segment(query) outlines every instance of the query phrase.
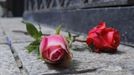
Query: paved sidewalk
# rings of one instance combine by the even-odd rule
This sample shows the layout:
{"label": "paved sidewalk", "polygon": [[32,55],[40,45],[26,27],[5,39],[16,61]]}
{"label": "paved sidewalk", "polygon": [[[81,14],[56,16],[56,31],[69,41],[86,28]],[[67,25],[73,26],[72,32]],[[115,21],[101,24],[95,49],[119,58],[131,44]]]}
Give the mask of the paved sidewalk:
{"label": "paved sidewalk", "polygon": [[[128,46],[120,45],[118,49],[120,50],[116,54],[112,54],[102,53],[101,54],[89,52],[89,51],[84,45],[77,42],[73,43],[75,44],[73,45],[76,50],[71,50],[73,54],[73,60],[70,67],[66,69],[61,69],[53,67],[45,63],[41,60],[37,59],[34,53],[30,54],[29,55],[26,49],[25,50],[26,45],[27,45],[33,40],[30,36],[26,35],[23,33],[15,32],[18,31],[26,31],[25,25],[22,22],[21,24],[22,19],[20,18],[6,18],[2,19],[1,17],[0,22],[0,75],[43,75],[61,75],[65,74],[74,75],[78,74],[79,75],[134,75],[134,48]],[[54,34],[54,29],[47,27],[42,27],[42,31],[45,33],[49,33]],[[66,32],[61,33],[65,35],[66,35]]]}

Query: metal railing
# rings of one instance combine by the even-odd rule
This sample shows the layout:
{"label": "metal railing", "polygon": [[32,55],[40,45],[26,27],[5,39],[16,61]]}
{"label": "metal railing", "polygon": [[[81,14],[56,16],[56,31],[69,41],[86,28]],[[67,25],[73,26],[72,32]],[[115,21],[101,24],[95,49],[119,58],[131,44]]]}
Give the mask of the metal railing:
{"label": "metal railing", "polygon": [[[121,5],[125,5],[129,4],[130,0],[25,0],[25,11],[37,10],[52,9],[72,9],[85,8],[92,7],[96,7],[99,6],[97,7],[106,6],[112,6]],[[131,2],[132,4],[132,1]]]}

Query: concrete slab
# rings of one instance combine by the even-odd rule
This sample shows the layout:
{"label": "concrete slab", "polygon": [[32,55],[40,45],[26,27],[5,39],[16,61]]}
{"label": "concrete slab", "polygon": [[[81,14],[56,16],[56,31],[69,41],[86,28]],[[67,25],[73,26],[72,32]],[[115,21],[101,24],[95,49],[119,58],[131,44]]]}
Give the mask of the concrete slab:
{"label": "concrete slab", "polygon": [[0,75],[21,75],[18,67],[17,66],[16,62],[10,49],[7,45],[0,45]]}

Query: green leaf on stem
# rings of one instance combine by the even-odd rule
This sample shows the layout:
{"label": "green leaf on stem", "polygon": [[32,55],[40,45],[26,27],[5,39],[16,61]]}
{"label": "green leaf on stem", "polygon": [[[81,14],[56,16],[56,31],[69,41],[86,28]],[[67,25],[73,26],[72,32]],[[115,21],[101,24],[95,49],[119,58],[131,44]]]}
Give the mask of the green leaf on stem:
{"label": "green leaf on stem", "polygon": [[38,33],[39,35],[40,38],[43,34],[41,30],[41,27],[38,23],[39,29]]}
{"label": "green leaf on stem", "polygon": [[36,27],[31,23],[26,23],[26,28],[29,35],[30,33],[30,36],[37,40],[41,37],[41,36],[38,31]]}
{"label": "green leaf on stem", "polygon": [[40,59],[40,57],[39,46],[35,49],[34,53],[35,52],[37,54],[37,58]]}
{"label": "green leaf on stem", "polygon": [[30,53],[34,51],[35,51],[36,54],[40,53],[39,52],[39,48],[40,42],[36,40],[32,42],[25,48],[28,50],[29,54]]}
{"label": "green leaf on stem", "polygon": [[68,36],[67,39],[69,43],[69,46],[71,49],[72,45],[73,41],[74,43],[74,38],[70,32],[68,32]]}
{"label": "green leaf on stem", "polygon": [[63,25],[59,25],[56,29],[56,34],[58,34],[59,36],[62,26]]}
{"label": "green leaf on stem", "polygon": [[43,34],[40,30],[38,33],[38,36],[40,39]]}
{"label": "green leaf on stem", "polygon": [[29,53],[33,52],[38,55],[37,56],[38,58],[42,58],[40,56],[39,47],[41,39],[41,36],[44,34],[41,32],[41,28],[39,24],[39,32],[38,30],[32,23],[24,22],[22,22],[26,24],[26,28],[29,35],[35,39],[36,40],[32,42],[25,48],[27,49]]}
{"label": "green leaf on stem", "polygon": [[71,33],[69,31],[68,34],[69,39],[73,38],[72,37]]}

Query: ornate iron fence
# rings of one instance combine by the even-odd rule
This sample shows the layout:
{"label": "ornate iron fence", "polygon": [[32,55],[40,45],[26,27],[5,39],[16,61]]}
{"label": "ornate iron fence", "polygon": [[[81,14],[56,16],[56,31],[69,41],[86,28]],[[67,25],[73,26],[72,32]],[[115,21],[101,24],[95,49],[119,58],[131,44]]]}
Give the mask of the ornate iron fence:
{"label": "ornate iron fence", "polygon": [[29,10],[29,11],[33,10],[37,10],[52,9],[76,9],[83,8],[96,7],[111,6],[124,5],[128,5],[133,3],[133,0],[25,0],[25,10]]}

